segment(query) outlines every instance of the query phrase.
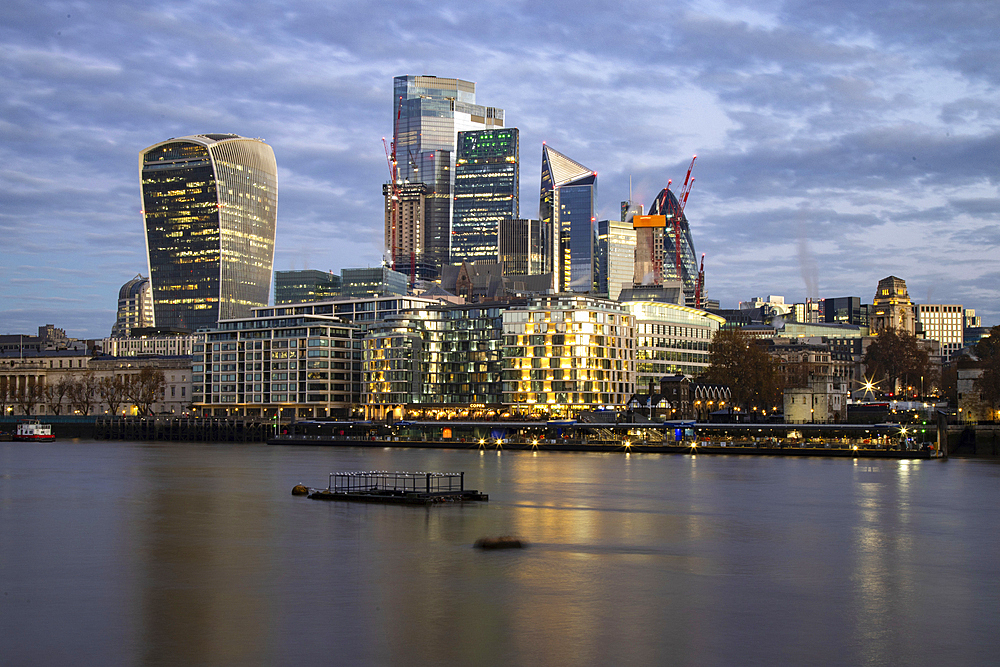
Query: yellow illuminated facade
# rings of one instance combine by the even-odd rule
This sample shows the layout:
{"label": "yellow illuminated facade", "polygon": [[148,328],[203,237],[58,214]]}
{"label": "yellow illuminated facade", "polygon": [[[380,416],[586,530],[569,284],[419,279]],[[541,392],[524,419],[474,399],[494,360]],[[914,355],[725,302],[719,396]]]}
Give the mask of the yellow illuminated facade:
{"label": "yellow illuminated facade", "polygon": [[201,327],[214,327],[219,320],[248,316],[251,307],[268,305],[276,225],[277,182],[276,163],[272,149],[262,141],[229,134],[207,134],[168,140],[144,149],[139,156],[143,210],[155,325],[161,328],[194,330]]}
{"label": "yellow illuminated facade", "polygon": [[538,411],[567,416],[602,407],[623,405],[635,391],[635,319],[625,306],[605,299],[565,294],[534,297],[524,306],[507,310],[503,315],[503,400],[512,410],[527,413]]}

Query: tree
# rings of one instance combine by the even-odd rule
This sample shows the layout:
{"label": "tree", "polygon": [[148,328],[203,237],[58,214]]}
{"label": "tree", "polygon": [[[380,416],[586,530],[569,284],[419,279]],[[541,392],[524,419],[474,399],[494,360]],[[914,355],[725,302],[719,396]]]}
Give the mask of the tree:
{"label": "tree", "polygon": [[996,415],[998,406],[1000,402],[1000,324],[991,328],[989,335],[978,342],[973,350],[982,363],[983,368],[982,373],[974,382],[974,388],[980,395],[982,399],[990,408],[991,420]]}
{"label": "tree", "polygon": [[778,405],[782,394],[782,385],[775,361],[746,333],[740,330],[723,330],[716,334],[710,346],[710,366],[703,377],[707,382],[729,386],[732,393],[731,400],[749,414],[754,407],[766,410]]}
{"label": "tree", "polygon": [[63,402],[69,391],[71,382],[67,377],[63,377],[57,383],[44,385],[44,398],[53,415],[59,415],[61,411]]}
{"label": "tree", "polygon": [[44,399],[44,386],[40,383],[30,382],[16,388],[13,393],[13,399],[21,409],[24,415],[29,415],[33,414],[35,406]]}
{"label": "tree", "polygon": [[103,402],[107,404],[109,415],[116,415],[121,405],[126,401],[129,385],[128,377],[123,375],[114,375],[101,378],[98,384],[98,392]]}
{"label": "tree", "polygon": [[126,396],[136,407],[139,414],[146,415],[151,414],[150,407],[161,398],[166,382],[163,371],[151,368],[144,368],[136,375],[130,376],[127,387]]}
{"label": "tree", "polygon": [[915,336],[907,332],[894,329],[884,329],[869,346],[863,359],[868,375],[873,379],[887,382],[884,386],[893,393],[898,381],[904,389],[907,385],[917,386],[923,377],[928,383],[933,381],[928,353],[926,349],[921,348]]}
{"label": "tree", "polygon": [[93,407],[98,397],[98,380],[91,371],[86,371],[73,379],[70,383],[68,394],[70,406],[78,410],[82,415],[88,415]]}

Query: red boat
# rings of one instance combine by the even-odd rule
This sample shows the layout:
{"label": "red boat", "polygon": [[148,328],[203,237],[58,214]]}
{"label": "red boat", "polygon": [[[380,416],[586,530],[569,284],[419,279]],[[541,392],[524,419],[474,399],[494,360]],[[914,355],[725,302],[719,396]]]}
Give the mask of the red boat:
{"label": "red boat", "polygon": [[17,430],[12,438],[16,441],[51,441],[55,439],[52,433],[51,425],[41,423],[37,420],[25,420],[18,423]]}

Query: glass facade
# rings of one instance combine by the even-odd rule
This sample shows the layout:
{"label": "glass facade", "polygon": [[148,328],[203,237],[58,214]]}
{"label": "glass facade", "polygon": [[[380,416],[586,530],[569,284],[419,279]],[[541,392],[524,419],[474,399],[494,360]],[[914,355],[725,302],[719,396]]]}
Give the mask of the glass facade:
{"label": "glass facade", "polygon": [[390,411],[397,411],[406,406],[491,405],[498,406],[502,403],[501,364],[502,308],[467,305],[450,307],[434,307],[408,312],[371,326],[364,342],[364,402],[370,418],[382,418]]}
{"label": "glass facade", "polygon": [[623,289],[631,287],[633,282],[636,242],[636,232],[631,223],[617,220],[604,220],[597,223],[595,242],[595,258],[594,262],[595,292],[616,301]]}
{"label": "glass facade", "polygon": [[[660,284],[664,281],[681,281],[684,287],[685,295],[693,297],[697,283],[698,268],[693,241],[688,221],[678,201],[673,192],[665,188],[657,195],[649,209],[649,215],[654,216],[661,215],[665,217],[665,227],[658,228],[653,231],[652,241],[654,245],[651,251],[654,274],[653,284]],[[677,272],[676,251],[679,243],[680,249],[681,271],[679,276]]]}
{"label": "glass facade", "polygon": [[502,220],[519,218],[519,132],[517,128],[506,128],[458,133],[458,150],[456,163],[453,214],[451,263],[484,261],[498,262],[498,231]]}
{"label": "glass facade", "polygon": [[[417,278],[435,279],[439,274],[441,266],[450,261],[452,210],[457,136],[459,132],[503,127],[503,109],[479,106],[475,102],[475,84],[467,81],[429,76],[399,76],[394,79],[393,109],[395,146],[398,166],[398,177],[401,182],[424,183],[427,187],[422,233],[419,247],[412,255],[420,257],[416,267]],[[393,257],[394,269],[403,270]],[[391,239],[386,238],[387,246],[391,247]]]}
{"label": "glass facade", "polygon": [[273,150],[263,142],[234,135],[199,135],[166,141],[143,150],[139,158],[143,207],[155,325],[160,328],[188,330],[214,326],[220,320],[247,315],[251,307],[268,304],[276,227],[277,175]]}
{"label": "glass facade", "polygon": [[653,301],[627,301],[622,303],[635,318],[636,338],[636,369],[639,387],[648,386],[651,379],[658,383],[660,378],[668,375],[681,374],[692,378],[702,375],[710,365],[709,346],[715,334],[726,321],[722,317],[682,305]]}
{"label": "glass facade", "polygon": [[530,298],[526,306],[508,309],[503,315],[503,385],[504,403],[524,413],[539,411],[569,416],[601,406],[622,406],[635,391],[635,319],[624,306],[608,300],[569,294]]}
{"label": "glass facade", "polygon": [[299,303],[321,300],[339,295],[341,287],[341,276],[333,273],[317,270],[295,270],[291,271],[274,271],[274,304]]}
{"label": "glass facade", "polygon": [[555,290],[560,291],[590,292],[594,289],[594,237],[596,189],[596,173],[543,144],[539,216],[543,227],[552,228],[552,263],[555,276]]}
{"label": "glass facade", "polygon": [[539,220],[507,218],[500,221],[498,237],[498,258],[503,267],[503,275],[508,276],[538,275],[552,272],[551,262],[547,261],[550,257],[545,251],[550,246],[549,236],[543,228]]}

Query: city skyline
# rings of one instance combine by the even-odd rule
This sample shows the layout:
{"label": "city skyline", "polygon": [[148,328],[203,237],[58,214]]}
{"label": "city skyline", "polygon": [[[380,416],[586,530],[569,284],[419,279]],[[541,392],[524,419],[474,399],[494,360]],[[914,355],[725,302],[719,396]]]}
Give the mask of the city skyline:
{"label": "city skyline", "polygon": [[679,183],[692,154],[699,154],[692,194],[686,209],[698,253],[706,252],[707,295],[729,307],[760,293],[786,294],[790,301],[852,294],[870,302],[880,277],[904,277],[915,303],[963,303],[994,324],[1000,316],[996,177],[997,131],[996,7],[914,3],[877,7],[857,3],[728,5],[724,3],[670,3],[568,12],[560,4],[495,14],[449,2],[432,9],[368,5],[264,7],[179,5],[138,11],[112,3],[76,3],[65,10],[14,2],[2,10],[4,136],[0,227],[9,248],[0,291],[1,332],[31,331],[48,321],[79,337],[104,337],[114,322],[118,288],[145,267],[145,248],[134,173],[136,152],[165,137],[216,132],[263,138],[275,149],[282,188],[274,269],[331,269],[378,264],[384,240],[382,183],[388,178],[380,138],[392,136],[392,77],[421,73],[476,82],[478,100],[505,110],[504,126],[520,128],[522,149],[521,216],[532,219],[540,145],[544,140],[600,173],[597,219],[616,219],[620,201],[630,198],[646,206],[669,179]]}

